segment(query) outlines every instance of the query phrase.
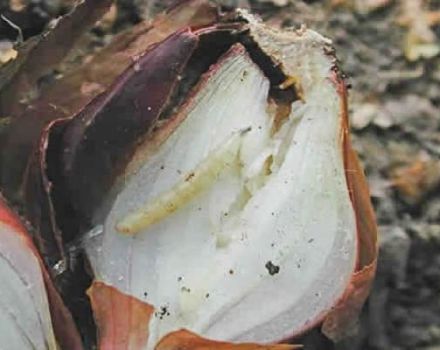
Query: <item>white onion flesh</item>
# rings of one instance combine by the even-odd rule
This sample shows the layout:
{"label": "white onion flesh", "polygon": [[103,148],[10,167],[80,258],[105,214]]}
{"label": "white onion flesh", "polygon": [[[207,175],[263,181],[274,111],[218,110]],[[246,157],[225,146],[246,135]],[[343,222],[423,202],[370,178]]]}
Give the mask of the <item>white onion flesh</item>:
{"label": "white onion flesh", "polygon": [[[244,51],[236,48],[205,77],[204,85],[182,112],[185,116],[182,122],[160,146],[157,151],[129,176],[101,226],[101,234],[86,236],[86,248],[97,279],[114,286],[126,293],[154,305],[157,311],[151,322],[148,349],[152,349],[159,339],[171,331],[185,328],[208,338],[226,341],[272,342],[281,340],[306,327],[330,309],[342,294],[353,272],[356,258],[355,219],[346,183],[340,140],[340,99],[331,82],[324,78],[318,83],[308,84],[304,102],[294,101],[291,114],[278,131],[273,133],[273,118],[268,109],[269,81]],[[240,136],[239,148],[233,163],[219,171],[208,171],[204,168],[217,169],[215,156],[238,132],[248,130]],[[175,202],[177,209],[136,228],[136,214],[151,213],[151,208]],[[207,177],[194,184],[185,184],[185,178],[203,168]],[[122,234],[116,228],[121,222],[133,225],[131,235]],[[202,186],[182,201],[182,187]],[[320,76],[327,76],[331,64],[325,61],[319,68]],[[310,80],[310,71],[304,76]]]}
{"label": "white onion flesh", "polygon": [[46,291],[38,259],[20,235],[9,226],[0,223],[0,278],[2,285],[0,289],[0,349],[18,349],[22,350],[49,349],[57,349],[56,341],[53,332]]}

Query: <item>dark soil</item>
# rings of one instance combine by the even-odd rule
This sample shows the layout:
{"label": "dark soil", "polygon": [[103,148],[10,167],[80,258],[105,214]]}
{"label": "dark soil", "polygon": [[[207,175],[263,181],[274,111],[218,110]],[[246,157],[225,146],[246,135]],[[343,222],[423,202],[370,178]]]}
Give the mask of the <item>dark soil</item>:
{"label": "dark soil", "polygon": [[[337,349],[411,350],[415,349],[440,350],[440,197],[436,194],[440,193],[440,54],[411,61],[405,56],[404,43],[411,28],[411,24],[401,25],[406,20],[402,10],[405,1],[423,4],[422,11],[440,11],[440,1],[405,0],[383,1],[384,6],[372,9],[367,4],[380,3],[376,0],[296,0],[287,1],[275,0],[223,0],[218,2],[226,6],[244,6],[259,14],[268,22],[278,26],[297,26],[304,24],[333,39],[342,69],[347,74],[350,87],[350,113],[355,146],[359,153],[369,180],[381,236],[378,274],[373,291],[361,317],[358,332],[350,339],[336,345]],[[24,39],[40,32],[49,20],[68,11],[73,1],[66,0],[14,1],[0,0],[0,12],[22,28]],[[88,39],[90,47],[96,48],[108,42],[114,32],[152,16],[173,1],[119,0],[116,19],[95,28]],[[0,40],[16,40],[18,32],[0,20]],[[440,28],[438,19],[431,27],[434,38],[430,44],[440,46]],[[22,3],[25,7],[18,12],[10,8],[10,3]],[[327,349],[329,344],[311,347]]]}

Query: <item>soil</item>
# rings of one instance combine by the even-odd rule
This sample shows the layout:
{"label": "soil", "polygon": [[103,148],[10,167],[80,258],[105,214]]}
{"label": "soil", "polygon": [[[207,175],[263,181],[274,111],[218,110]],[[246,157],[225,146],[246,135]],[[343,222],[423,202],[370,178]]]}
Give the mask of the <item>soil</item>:
{"label": "soil", "polygon": [[[271,24],[284,27],[305,25],[320,32],[333,40],[340,62],[340,66],[347,75],[350,86],[350,112],[353,138],[368,177],[380,231],[380,253],[378,273],[373,290],[360,318],[358,330],[348,339],[336,345],[336,349],[416,350],[440,350],[440,195],[440,124],[440,54],[434,50],[440,46],[440,1],[404,0],[296,0],[223,0],[218,2],[225,6],[240,6],[249,8]],[[0,0],[0,12],[22,28],[24,39],[41,32],[49,20],[68,11],[73,1],[66,0],[16,1]],[[114,33],[156,13],[173,1],[119,0],[115,18],[95,28],[89,39],[93,48],[104,45]],[[0,40],[16,41],[18,32],[0,20]],[[426,57],[417,57],[418,41],[430,46]],[[328,349],[328,345],[310,345],[310,348]],[[22,4],[19,12],[10,7]]]}

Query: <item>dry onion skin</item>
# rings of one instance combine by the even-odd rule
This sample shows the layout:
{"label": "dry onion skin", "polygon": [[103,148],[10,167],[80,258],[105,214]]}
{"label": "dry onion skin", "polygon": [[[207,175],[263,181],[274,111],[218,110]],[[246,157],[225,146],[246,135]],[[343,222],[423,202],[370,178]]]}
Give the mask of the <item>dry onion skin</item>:
{"label": "dry onion skin", "polygon": [[0,196],[0,275],[2,283],[0,290],[0,344],[7,345],[7,349],[40,349],[55,350],[61,348],[69,350],[82,350],[81,340],[71,317],[53,286],[41,260],[24,227],[18,218],[6,205]]}
{"label": "dry onion skin", "polygon": [[330,41],[309,29],[279,31],[266,26],[245,12],[238,11],[212,26],[182,29],[148,50],[103,94],[98,97],[64,129],[63,180],[76,208],[92,228],[82,239],[96,279],[89,292],[97,323],[101,348],[140,349],[232,349],[231,341],[239,349],[294,349],[293,345],[260,346],[255,344],[274,344],[293,337],[321,324],[325,333],[336,340],[353,321],[368,293],[376,262],[376,227],[364,176],[349,142],[345,86],[337,68]]}

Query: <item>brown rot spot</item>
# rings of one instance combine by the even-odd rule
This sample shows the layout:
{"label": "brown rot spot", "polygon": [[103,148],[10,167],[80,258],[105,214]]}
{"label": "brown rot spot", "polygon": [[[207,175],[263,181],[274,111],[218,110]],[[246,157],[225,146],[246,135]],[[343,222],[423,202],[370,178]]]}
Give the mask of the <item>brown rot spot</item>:
{"label": "brown rot spot", "polygon": [[269,274],[273,276],[274,275],[280,272],[280,267],[276,265],[273,264],[272,261],[268,261],[265,265],[266,269],[267,269]]}

